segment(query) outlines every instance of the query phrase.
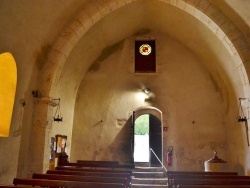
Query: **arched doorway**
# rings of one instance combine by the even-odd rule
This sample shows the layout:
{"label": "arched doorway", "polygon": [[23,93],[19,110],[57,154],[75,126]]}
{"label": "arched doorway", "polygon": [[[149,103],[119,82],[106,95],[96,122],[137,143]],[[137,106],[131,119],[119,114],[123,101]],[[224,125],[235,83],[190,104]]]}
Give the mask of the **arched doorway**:
{"label": "arched doorway", "polygon": [[[132,130],[133,128],[132,135],[132,154],[133,162],[139,164],[139,165],[158,166],[162,166],[163,162],[163,148],[162,119],[162,115],[161,111],[153,107],[142,107],[137,109],[133,112],[132,125],[133,123]],[[143,118],[143,128],[148,129],[148,131],[144,130],[137,130],[139,125],[138,124],[138,120],[140,119]],[[138,141],[138,132],[142,132],[142,134],[140,134],[146,136],[144,137],[140,137]],[[142,155],[144,155],[142,160],[141,158],[141,161],[138,156],[138,152]],[[149,158],[146,160],[147,156]],[[140,153],[141,152],[146,152],[144,153]]]}
{"label": "arched doorway", "polygon": [[149,163],[149,141],[149,114],[143,114],[136,119],[134,123],[134,162],[139,163]]}

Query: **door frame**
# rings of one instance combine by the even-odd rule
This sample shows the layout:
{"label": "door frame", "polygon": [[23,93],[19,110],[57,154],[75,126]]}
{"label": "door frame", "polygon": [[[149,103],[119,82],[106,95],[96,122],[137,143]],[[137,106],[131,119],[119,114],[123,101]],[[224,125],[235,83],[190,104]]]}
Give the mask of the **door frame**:
{"label": "door frame", "polygon": [[[134,129],[134,124],[136,119],[140,116],[144,114],[149,114],[153,115],[158,118],[161,124],[161,143],[162,141],[161,147],[162,145],[161,149],[162,153],[161,151],[162,157],[161,155],[162,162],[161,160],[162,164],[161,165],[165,164],[164,163],[163,152],[163,129],[162,112],[160,110],[154,107],[148,106],[143,106],[145,107],[140,107],[136,109],[133,111],[132,120],[132,129]],[[134,147],[132,147],[132,157],[134,154]],[[134,130],[132,130],[132,134],[133,134],[132,136],[134,137]],[[132,139],[132,145],[134,145],[134,139]],[[134,162],[134,157],[133,159],[133,164]]]}

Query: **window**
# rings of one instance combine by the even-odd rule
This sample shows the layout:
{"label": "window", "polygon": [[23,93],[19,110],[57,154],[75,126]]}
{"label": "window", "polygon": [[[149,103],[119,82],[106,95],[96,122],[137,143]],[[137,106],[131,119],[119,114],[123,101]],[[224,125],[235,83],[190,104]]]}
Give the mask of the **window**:
{"label": "window", "polygon": [[156,60],[155,44],[155,40],[139,40],[135,41],[135,73],[155,73],[156,71]]}
{"label": "window", "polygon": [[12,53],[6,53],[0,54],[0,106],[0,136],[5,137],[9,136],[9,132],[11,121],[13,108],[14,104],[16,88],[17,78],[17,72],[15,60],[11,54]]}

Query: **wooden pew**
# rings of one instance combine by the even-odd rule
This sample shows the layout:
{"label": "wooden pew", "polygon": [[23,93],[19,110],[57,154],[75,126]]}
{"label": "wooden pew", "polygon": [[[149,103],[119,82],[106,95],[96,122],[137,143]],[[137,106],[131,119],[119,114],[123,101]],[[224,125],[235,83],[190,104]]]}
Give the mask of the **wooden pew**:
{"label": "wooden pew", "polygon": [[18,186],[12,185],[0,185],[0,188],[32,188],[30,186],[26,186],[22,185]]}
{"label": "wooden pew", "polygon": [[231,180],[235,179],[239,180],[242,179],[246,179],[250,180],[250,176],[246,176],[230,175],[205,175],[207,174],[203,175],[193,175],[187,174],[183,175],[181,174],[177,174],[175,175],[169,175],[169,179],[170,185],[169,187],[171,187],[172,183],[172,180],[175,179],[202,179],[200,180],[205,179],[233,179]]}
{"label": "wooden pew", "polygon": [[45,187],[58,187],[56,188],[63,187],[74,187],[78,188],[82,187],[87,188],[124,188],[124,184],[120,183],[109,183],[91,182],[86,182],[74,181],[56,180],[37,179],[32,179],[18,178],[14,178],[13,183],[15,185],[27,185]]}
{"label": "wooden pew", "polygon": [[177,188],[179,184],[180,185],[223,185],[221,186],[228,185],[250,185],[250,179],[172,179],[172,184],[170,185],[174,188]]}
{"label": "wooden pew", "polygon": [[88,163],[90,164],[84,163],[72,163],[68,162],[70,163],[61,163],[59,166],[77,167],[82,168],[86,167],[99,168],[108,168],[115,169],[113,168],[118,169],[133,169],[134,167],[134,165],[130,164],[98,164]]}
{"label": "wooden pew", "polygon": [[120,177],[112,177],[94,176],[85,176],[69,175],[51,174],[44,174],[34,173],[32,177],[34,179],[41,179],[58,180],[73,181],[90,182],[107,183],[117,183],[124,184],[124,188],[126,188],[130,187],[130,180],[129,182],[128,178]]}
{"label": "wooden pew", "polygon": [[107,173],[99,172],[90,172],[86,171],[88,172],[82,171],[74,171],[58,170],[47,170],[47,174],[55,174],[66,175],[70,175],[87,176],[94,176],[111,177],[119,177],[128,178],[126,179],[131,180],[131,174],[129,173],[113,173],[105,172]]}
{"label": "wooden pew", "polygon": [[96,172],[111,173],[128,173],[132,174],[132,170],[128,169],[129,170],[112,169],[98,169],[86,168],[82,168],[70,167],[58,166],[60,167],[56,167],[55,170],[59,170],[74,171],[83,171]]}
{"label": "wooden pew", "polygon": [[120,163],[117,161],[99,161],[85,160],[77,160],[77,163],[84,164],[106,164],[117,165]]}
{"label": "wooden pew", "polygon": [[174,174],[181,174],[186,175],[184,174],[201,175],[238,175],[238,173],[236,172],[213,172],[197,171],[167,171],[167,175]]}
{"label": "wooden pew", "polygon": [[250,188],[250,185],[179,185],[176,187],[181,188]]}
{"label": "wooden pew", "polygon": [[176,177],[174,176],[179,176],[178,178],[187,176],[192,175],[201,175],[199,176],[204,175],[231,175],[229,176],[233,175],[235,176],[239,174],[236,172],[213,172],[197,171],[167,171],[168,183],[169,187],[172,187],[172,179]]}
{"label": "wooden pew", "polygon": [[186,174],[188,175],[169,175],[170,179],[176,179],[174,178],[181,179],[250,179],[250,176],[246,176],[232,175],[192,175]]}

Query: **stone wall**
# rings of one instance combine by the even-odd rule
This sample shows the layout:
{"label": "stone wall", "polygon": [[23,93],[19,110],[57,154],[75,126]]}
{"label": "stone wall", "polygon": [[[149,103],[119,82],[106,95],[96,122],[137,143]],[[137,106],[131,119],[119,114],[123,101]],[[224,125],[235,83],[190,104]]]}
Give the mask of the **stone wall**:
{"label": "stone wall", "polygon": [[[151,36],[155,36],[157,47],[157,73],[153,74],[146,74],[138,75],[133,72],[133,53],[128,53],[127,48],[133,49],[135,37],[128,38],[105,59],[101,61],[96,69],[91,68],[82,82],[78,90],[75,110],[71,151],[71,160],[75,161],[79,159],[112,160],[118,160],[124,163],[128,162],[130,155],[130,134],[131,124],[130,116],[132,111],[138,107],[147,106],[152,106],[157,108],[163,112],[163,125],[169,127],[168,132],[164,132],[164,154],[170,145],[174,147],[173,165],[171,168],[179,170],[204,170],[204,161],[210,158],[213,154],[213,150],[217,150],[220,157],[227,160],[226,154],[227,150],[225,117],[226,113],[222,101],[220,93],[217,91],[209,73],[200,62],[199,58],[177,41],[159,33],[151,33]],[[138,94],[142,93],[142,87],[150,87],[153,93],[149,102],[137,98]]]}

